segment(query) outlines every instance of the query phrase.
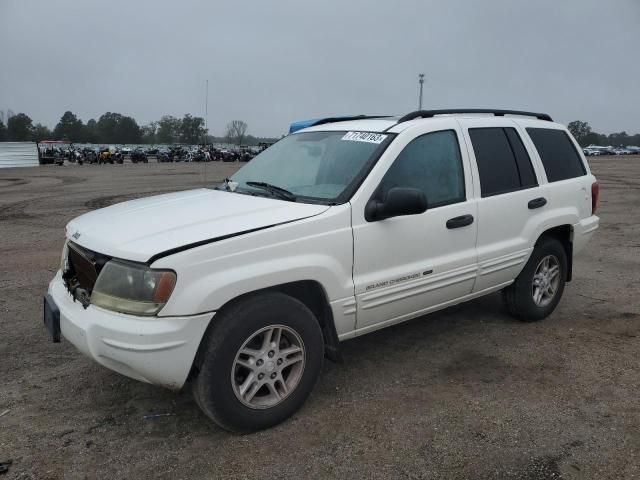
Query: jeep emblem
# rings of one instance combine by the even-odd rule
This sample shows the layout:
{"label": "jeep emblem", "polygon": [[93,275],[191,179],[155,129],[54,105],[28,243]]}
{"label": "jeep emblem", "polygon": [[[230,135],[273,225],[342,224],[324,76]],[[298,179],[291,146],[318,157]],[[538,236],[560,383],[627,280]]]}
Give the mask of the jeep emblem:
{"label": "jeep emblem", "polygon": [[80,232],[75,232],[72,236],[72,238],[76,240],[81,236]]}

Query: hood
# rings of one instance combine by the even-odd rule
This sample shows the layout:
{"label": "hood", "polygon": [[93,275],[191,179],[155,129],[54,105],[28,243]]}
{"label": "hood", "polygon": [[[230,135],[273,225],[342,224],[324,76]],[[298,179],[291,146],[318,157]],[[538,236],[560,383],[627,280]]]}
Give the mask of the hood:
{"label": "hood", "polygon": [[110,256],[135,261],[145,262],[155,255],[192,244],[203,243],[210,240],[293,221],[320,214],[330,208],[326,205],[306,204],[208,189],[199,189],[149,197],[125,202],[90,212],[74,219],[67,226],[67,237],[82,247]]}

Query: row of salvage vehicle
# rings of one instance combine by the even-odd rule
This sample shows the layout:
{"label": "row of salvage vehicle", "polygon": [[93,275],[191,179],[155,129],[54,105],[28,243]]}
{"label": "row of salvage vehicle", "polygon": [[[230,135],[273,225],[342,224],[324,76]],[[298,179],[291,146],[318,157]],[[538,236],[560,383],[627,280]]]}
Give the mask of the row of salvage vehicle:
{"label": "row of salvage vehicle", "polygon": [[148,163],[150,157],[154,157],[157,162],[205,162],[212,161],[235,162],[249,162],[261,149],[254,147],[240,147],[236,149],[224,148],[219,148],[212,146],[186,147],[177,145],[160,148],[154,147],[147,148],[137,147],[133,148],[127,147],[108,147],[76,146],[72,145],[68,147],[50,146],[40,149],[40,163],[62,165],[65,160],[70,163],[85,164],[123,164],[127,158],[133,163]]}

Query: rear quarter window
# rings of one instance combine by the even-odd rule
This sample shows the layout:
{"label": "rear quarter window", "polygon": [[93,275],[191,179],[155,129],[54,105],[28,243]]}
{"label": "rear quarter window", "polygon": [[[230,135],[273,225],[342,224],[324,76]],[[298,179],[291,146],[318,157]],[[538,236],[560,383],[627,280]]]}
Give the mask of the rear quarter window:
{"label": "rear quarter window", "polygon": [[546,172],[547,178],[549,182],[553,182],[582,176],[586,174],[586,170],[582,161],[573,143],[565,131],[556,129],[534,128],[527,128],[527,132],[531,138],[539,154]]}

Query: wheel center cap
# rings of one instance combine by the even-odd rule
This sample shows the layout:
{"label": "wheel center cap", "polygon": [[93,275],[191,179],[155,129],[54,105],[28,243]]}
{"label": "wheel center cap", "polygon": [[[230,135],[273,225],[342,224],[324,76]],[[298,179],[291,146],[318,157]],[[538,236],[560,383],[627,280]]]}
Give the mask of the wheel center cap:
{"label": "wheel center cap", "polygon": [[268,372],[272,372],[275,368],[275,363],[272,361],[267,361],[265,365],[265,370]]}

